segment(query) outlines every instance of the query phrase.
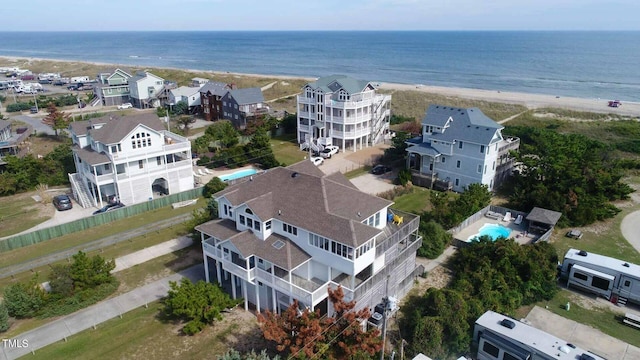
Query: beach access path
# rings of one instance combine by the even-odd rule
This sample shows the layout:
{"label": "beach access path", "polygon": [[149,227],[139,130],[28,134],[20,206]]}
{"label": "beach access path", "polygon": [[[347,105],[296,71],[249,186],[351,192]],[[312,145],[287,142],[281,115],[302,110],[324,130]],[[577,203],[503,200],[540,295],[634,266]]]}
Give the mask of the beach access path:
{"label": "beach access path", "polygon": [[[36,351],[48,345],[64,340],[73,335],[102,323],[118,316],[122,317],[127,312],[143,306],[147,306],[148,303],[159,300],[166,296],[169,289],[169,281],[179,281],[184,277],[194,282],[204,279],[204,264],[198,264],[180,272],[151,283],[126,293],[104,301],[56,320],[32,330],[16,336],[13,340],[17,340],[17,344],[28,344],[28,346],[20,347],[10,347],[3,344],[0,353],[0,360],[12,360]],[[169,246],[170,252],[177,251]],[[132,266],[132,264],[123,264],[122,266]]]}

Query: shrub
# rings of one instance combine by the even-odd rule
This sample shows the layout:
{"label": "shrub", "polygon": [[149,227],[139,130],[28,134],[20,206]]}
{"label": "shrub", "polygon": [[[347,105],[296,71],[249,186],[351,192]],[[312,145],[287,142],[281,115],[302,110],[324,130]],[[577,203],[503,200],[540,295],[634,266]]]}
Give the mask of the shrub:
{"label": "shrub", "polygon": [[399,184],[403,186],[407,185],[408,182],[411,181],[411,171],[408,169],[403,169],[399,171],[397,180]]}
{"label": "shrub", "polygon": [[9,317],[8,310],[3,300],[1,303],[0,301],[0,332],[3,332],[9,329],[10,326],[9,321]]}
{"label": "shrub", "polygon": [[426,257],[430,259],[434,259],[441,255],[444,250],[450,242],[452,237],[441,225],[432,220],[428,221],[420,221],[419,232],[422,237],[422,246],[418,249],[417,254],[419,256]]}
{"label": "shrub", "polygon": [[43,291],[37,283],[37,274],[28,283],[18,283],[10,285],[4,290],[4,299],[9,315],[19,318],[31,317],[35,315],[44,304],[45,296]]}
{"label": "shrub", "polygon": [[226,183],[222,181],[219,177],[213,177],[204,187],[203,191],[203,195],[205,198],[209,198],[214,194],[224,189],[227,185]]}
{"label": "shrub", "polygon": [[38,314],[40,318],[46,318],[65,315],[69,314],[94,304],[105,299],[117,290],[119,282],[115,279],[110,282],[102,284],[92,288],[76,292],[73,296],[59,297],[53,297],[52,300],[47,303]]}
{"label": "shrub", "polygon": [[7,105],[6,110],[8,112],[18,112],[26,110],[28,110],[33,106],[30,102],[24,103],[26,102],[20,102],[16,103]]}

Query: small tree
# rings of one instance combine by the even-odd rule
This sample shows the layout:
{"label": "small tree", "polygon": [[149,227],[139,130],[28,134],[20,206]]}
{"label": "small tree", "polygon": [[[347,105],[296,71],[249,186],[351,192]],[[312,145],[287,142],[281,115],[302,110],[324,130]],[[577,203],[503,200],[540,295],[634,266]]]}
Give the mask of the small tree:
{"label": "small tree", "polygon": [[44,292],[40,287],[37,281],[37,274],[35,274],[29,282],[12,284],[7,287],[4,292],[4,299],[9,315],[18,318],[32,317],[43,306],[45,296]]}
{"label": "small tree", "polygon": [[51,289],[51,293],[64,297],[73,295],[74,289],[74,284],[73,280],[71,276],[70,266],[66,265],[56,264],[52,266],[51,272],[48,277],[49,281],[49,285]]}
{"label": "small tree", "polygon": [[59,111],[53,102],[50,102],[47,107],[48,115],[43,118],[42,123],[51,127],[55,132],[55,136],[58,136],[58,130],[63,130],[67,128],[71,120],[69,115],[63,112]]}
{"label": "small tree", "polygon": [[221,148],[229,148],[234,146],[239,143],[239,135],[238,131],[234,128],[230,121],[219,121],[216,122],[205,130],[205,135],[209,136],[213,140],[219,142]]}
{"label": "small tree", "polygon": [[96,255],[90,258],[84,252],[80,251],[73,256],[73,262],[70,267],[69,272],[70,276],[73,281],[74,289],[76,291],[95,287],[101,284],[113,281],[114,279],[110,272],[115,268],[115,264],[114,260],[106,260],[100,256]]}
{"label": "small tree", "polygon": [[181,115],[177,117],[176,122],[180,128],[181,128],[185,135],[188,135],[191,125],[194,121],[193,117],[189,115]]}
{"label": "small tree", "polygon": [[205,198],[209,198],[214,194],[224,189],[227,185],[226,183],[221,180],[220,179],[220,178],[216,176],[211,179],[204,187],[203,191],[203,195]]}
{"label": "small tree", "polygon": [[4,301],[0,301],[0,332],[4,332],[9,329],[10,326],[9,321],[9,316],[7,307]]}
{"label": "small tree", "polygon": [[182,330],[186,335],[193,335],[201,331],[207,324],[211,324],[216,320],[222,320],[221,311],[232,307],[238,304],[239,300],[231,299],[219,286],[203,281],[199,281],[194,284],[188,278],[183,278],[180,283],[174,282],[170,282],[170,289],[167,296],[163,301],[165,306],[164,312],[169,316],[181,319],[187,321]]}
{"label": "small tree", "polygon": [[173,113],[176,115],[188,115],[189,113],[189,107],[187,102],[185,101],[179,101],[173,108]]}

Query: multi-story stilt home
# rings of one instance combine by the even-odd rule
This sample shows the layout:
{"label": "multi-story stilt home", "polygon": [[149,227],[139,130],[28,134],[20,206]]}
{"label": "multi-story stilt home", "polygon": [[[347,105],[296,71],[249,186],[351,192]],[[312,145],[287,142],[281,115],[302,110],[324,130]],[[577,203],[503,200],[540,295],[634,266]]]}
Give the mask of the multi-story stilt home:
{"label": "multi-story stilt home", "polygon": [[472,183],[486,184],[491,191],[513,172],[514,161],[508,152],[519,149],[520,139],[513,137],[503,137],[502,132],[503,126],[486,116],[477,108],[459,108],[430,105],[422,122],[422,136],[407,141],[407,166],[412,170],[412,182],[422,186],[436,188],[440,190],[453,190],[459,192]]}
{"label": "multi-story stilt home", "polygon": [[309,147],[315,151],[320,151],[326,146],[330,145],[337,146],[342,150],[351,149],[355,151],[382,142],[389,129],[391,95],[377,94],[374,85],[367,81],[358,80],[342,75],[333,75],[321,78],[304,86],[301,95],[297,95],[297,139],[302,149]]}
{"label": "multi-story stilt home", "polygon": [[258,311],[268,310],[281,312],[297,299],[302,306],[318,309],[323,313],[332,313],[327,288],[343,287],[346,300],[357,300],[357,308],[372,307],[386,297],[399,299],[407,293],[422,267],[415,267],[416,250],[422,245],[418,234],[419,216],[391,209],[392,202],[361,192],[340,173],[326,175],[309,161],[304,161],[285,168],[279,167],[251,177],[244,181],[230,186],[213,195],[219,207],[219,218],[196,227],[202,238],[206,280],[219,283],[230,292],[234,298],[243,298],[246,310],[250,305]]}
{"label": "multi-story stilt home", "polygon": [[118,200],[127,205],[143,202],[158,196],[181,192],[194,188],[190,140],[165,130],[163,122],[154,114],[141,114],[125,117],[110,115],[85,121],[72,122],[69,128],[73,143],[73,151],[76,173],[69,175],[75,200],[84,207],[102,207],[105,202]]}

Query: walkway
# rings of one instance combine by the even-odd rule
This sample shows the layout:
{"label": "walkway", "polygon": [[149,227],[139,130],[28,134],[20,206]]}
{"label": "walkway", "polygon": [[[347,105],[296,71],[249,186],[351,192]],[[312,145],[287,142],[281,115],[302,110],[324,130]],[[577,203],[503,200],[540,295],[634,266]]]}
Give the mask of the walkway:
{"label": "walkway", "polygon": [[146,305],[151,302],[156,301],[167,295],[170,281],[179,281],[183,276],[193,281],[204,279],[204,266],[200,264],[173,275],[154,282],[124,294],[99,303],[25,333],[21,334],[13,339],[18,340],[18,344],[27,343],[28,347],[13,347],[3,346],[0,355],[0,360],[11,360],[28,354],[53,343],[64,340],[68,337],[95,326],[118,316],[122,317],[127,312]]}
{"label": "walkway", "polygon": [[625,216],[621,223],[621,231],[624,238],[640,253],[640,209]]}
{"label": "walkway", "polygon": [[182,236],[182,237],[164,242],[115,259],[115,267],[112,273],[118,272],[161,256],[181,250],[190,246],[194,243],[190,236]]}

